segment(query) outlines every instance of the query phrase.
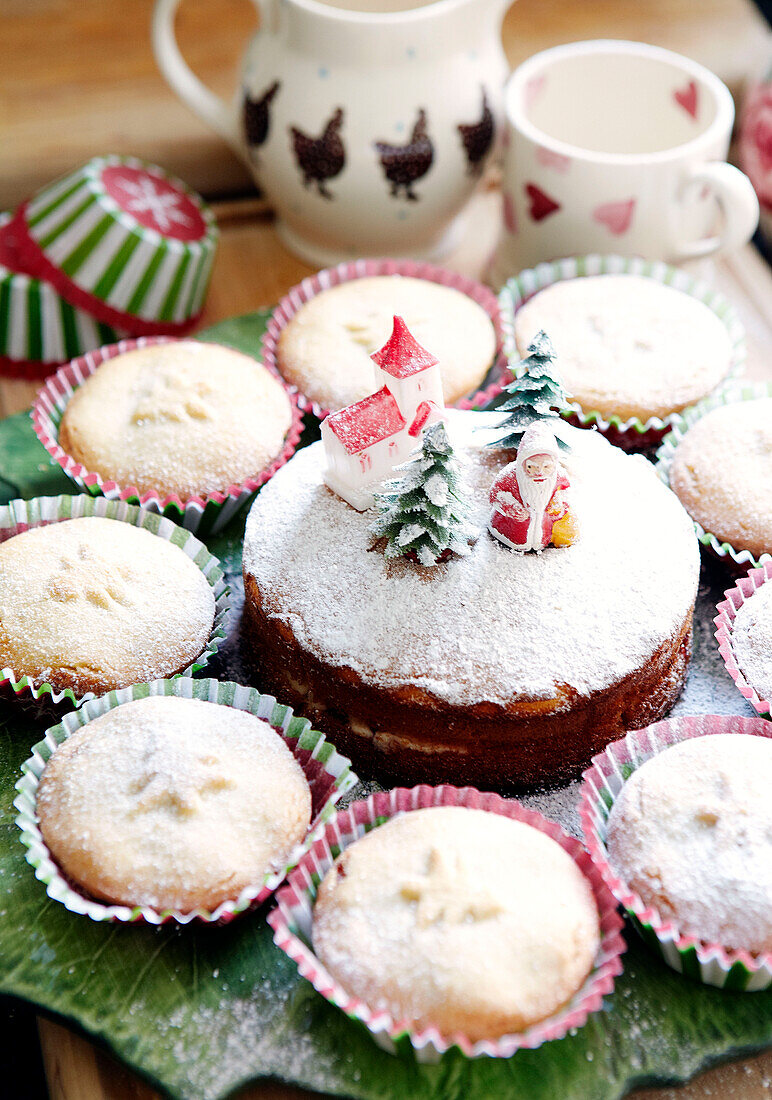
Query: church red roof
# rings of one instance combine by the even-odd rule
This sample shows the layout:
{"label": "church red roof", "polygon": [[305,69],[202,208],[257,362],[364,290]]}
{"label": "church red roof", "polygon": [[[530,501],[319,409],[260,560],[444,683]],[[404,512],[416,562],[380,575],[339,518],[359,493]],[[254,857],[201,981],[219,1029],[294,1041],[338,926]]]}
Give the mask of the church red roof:
{"label": "church red roof", "polygon": [[404,429],[406,423],[400,412],[396,401],[385,385],[382,389],[357,402],[329,415],[325,421],[349,454],[355,454],[380,441]]}
{"label": "church red roof", "polygon": [[378,351],[371,355],[372,360],[382,369],[396,378],[407,378],[438,363],[438,359],[420,345],[411,334],[402,317],[395,314],[393,321],[393,331],[387,343]]}

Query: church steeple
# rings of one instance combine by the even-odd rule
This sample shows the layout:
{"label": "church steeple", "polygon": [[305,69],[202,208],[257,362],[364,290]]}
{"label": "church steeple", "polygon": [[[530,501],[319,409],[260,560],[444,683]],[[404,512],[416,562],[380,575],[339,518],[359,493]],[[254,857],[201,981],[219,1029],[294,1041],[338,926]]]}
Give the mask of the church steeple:
{"label": "church steeple", "polygon": [[392,332],[390,338],[380,350],[372,354],[371,358],[379,368],[394,378],[408,378],[438,363],[437,358],[419,344],[410,332],[403,318],[394,314]]}

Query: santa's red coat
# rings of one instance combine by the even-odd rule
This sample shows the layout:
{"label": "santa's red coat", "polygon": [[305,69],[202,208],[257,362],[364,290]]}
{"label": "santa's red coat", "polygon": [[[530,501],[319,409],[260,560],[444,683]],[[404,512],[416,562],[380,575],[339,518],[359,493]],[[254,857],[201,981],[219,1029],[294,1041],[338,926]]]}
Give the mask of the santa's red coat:
{"label": "santa's red coat", "polygon": [[[494,481],[490,490],[489,499],[494,508],[490,523],[491,527],[501,534],[513,547],[524,547],[527,542],[531,513],[523,503],[516,475],[515,463],[511,463]],[[555,488],[542,517],[542,541],[539,549],[545,549],[551,542],[553,524],[567,513],[568,507],[564,501],[556,500],[557,493],[569,487],[569,481],[563,474],[559,474]],[[514,502],[508,499],[506,493],[514,498]]]}

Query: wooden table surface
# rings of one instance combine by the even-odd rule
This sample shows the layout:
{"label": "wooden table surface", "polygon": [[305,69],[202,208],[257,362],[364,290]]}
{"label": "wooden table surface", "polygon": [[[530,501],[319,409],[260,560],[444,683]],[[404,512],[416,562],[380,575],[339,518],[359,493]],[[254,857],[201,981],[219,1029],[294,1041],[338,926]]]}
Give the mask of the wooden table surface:
{"label": "wooden table surface", "polygon": [[[102,0],[2,0],[0,23],[4,54],[0,90],[0,209],[10,207],[38,186],[90,156],[109,151],[142,155],[177,173],[209,197],[243,196],[215,205],[223,233],[203,324],[271,304],[312,269],[285,251],[260,205],[248,197],[250,186],[240,162],[175,99],[156,72],[147,38],[152,0],[109,5]],[[634,38],[678,49],[712,67],[739,96],[747,76],[757,69],[768,39],[765,23],[747,0],[517,0],[504,21],[504,44],[512,64],[540,49],[559,42],[596,37]],[[58,1024],[40,1019],[39,1030],[49,1088],[53,1100],[158,1100],[155,1092],[84,1039]],[[198,72],[222,95],[234,86],[237,59],[256,18],[248,0],[188,0],[178,21],[182,49]],[[749,334],[749,375],[772,378],[772,276],[765,262],[751,246],[718,262],[703,261],[696,270],[726,293],[739,308]],[[647,1090],[636,1093],[637,1100],[771,1100],[772,1051],[759,1056],[712,1070],[681,1089]],[[473,275],[479,274],[495,240],[497,195],[490,191],[476,196],[465,238],[449,265]],[[0,416],[27,407],[36,389],[32,383],[0,381]],[[295,1100],[312,1094],[273,1083],[244,1089],[241,1100]]]}

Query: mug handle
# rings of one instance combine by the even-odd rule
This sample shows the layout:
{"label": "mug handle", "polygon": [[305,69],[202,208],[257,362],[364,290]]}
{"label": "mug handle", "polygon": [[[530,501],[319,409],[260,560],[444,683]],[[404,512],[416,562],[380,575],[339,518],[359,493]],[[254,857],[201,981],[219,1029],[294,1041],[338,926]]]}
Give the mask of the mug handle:
{"label": "mug handle", "polygon": [[[174,20],[180,0],[156,0],[152,18],[151,32],[153,49],[158,66],[170,86],[187,106],[225,140],[238,156],[250,167],[248,149],[242,137],[237,112],[208,88],[192,71],[183,58],[176,41],[174,30]],[[274,0],[253,0],[261,16],[261,27],[270,26],[274,15]]]}
{"label": "mug handle", "polygon": [[737,168],[725,162],[716,161],[695,165],[686,172],[681,194],[701,184],[708,187],[718,202],[723,219],[723,225],[719,234],[682,247],[677,255],[679,260],[695,259],[706,256],[720,249],[740,248],[749,241],[756,229],[759,218],[759,202],[753,186],[747,176]]}

